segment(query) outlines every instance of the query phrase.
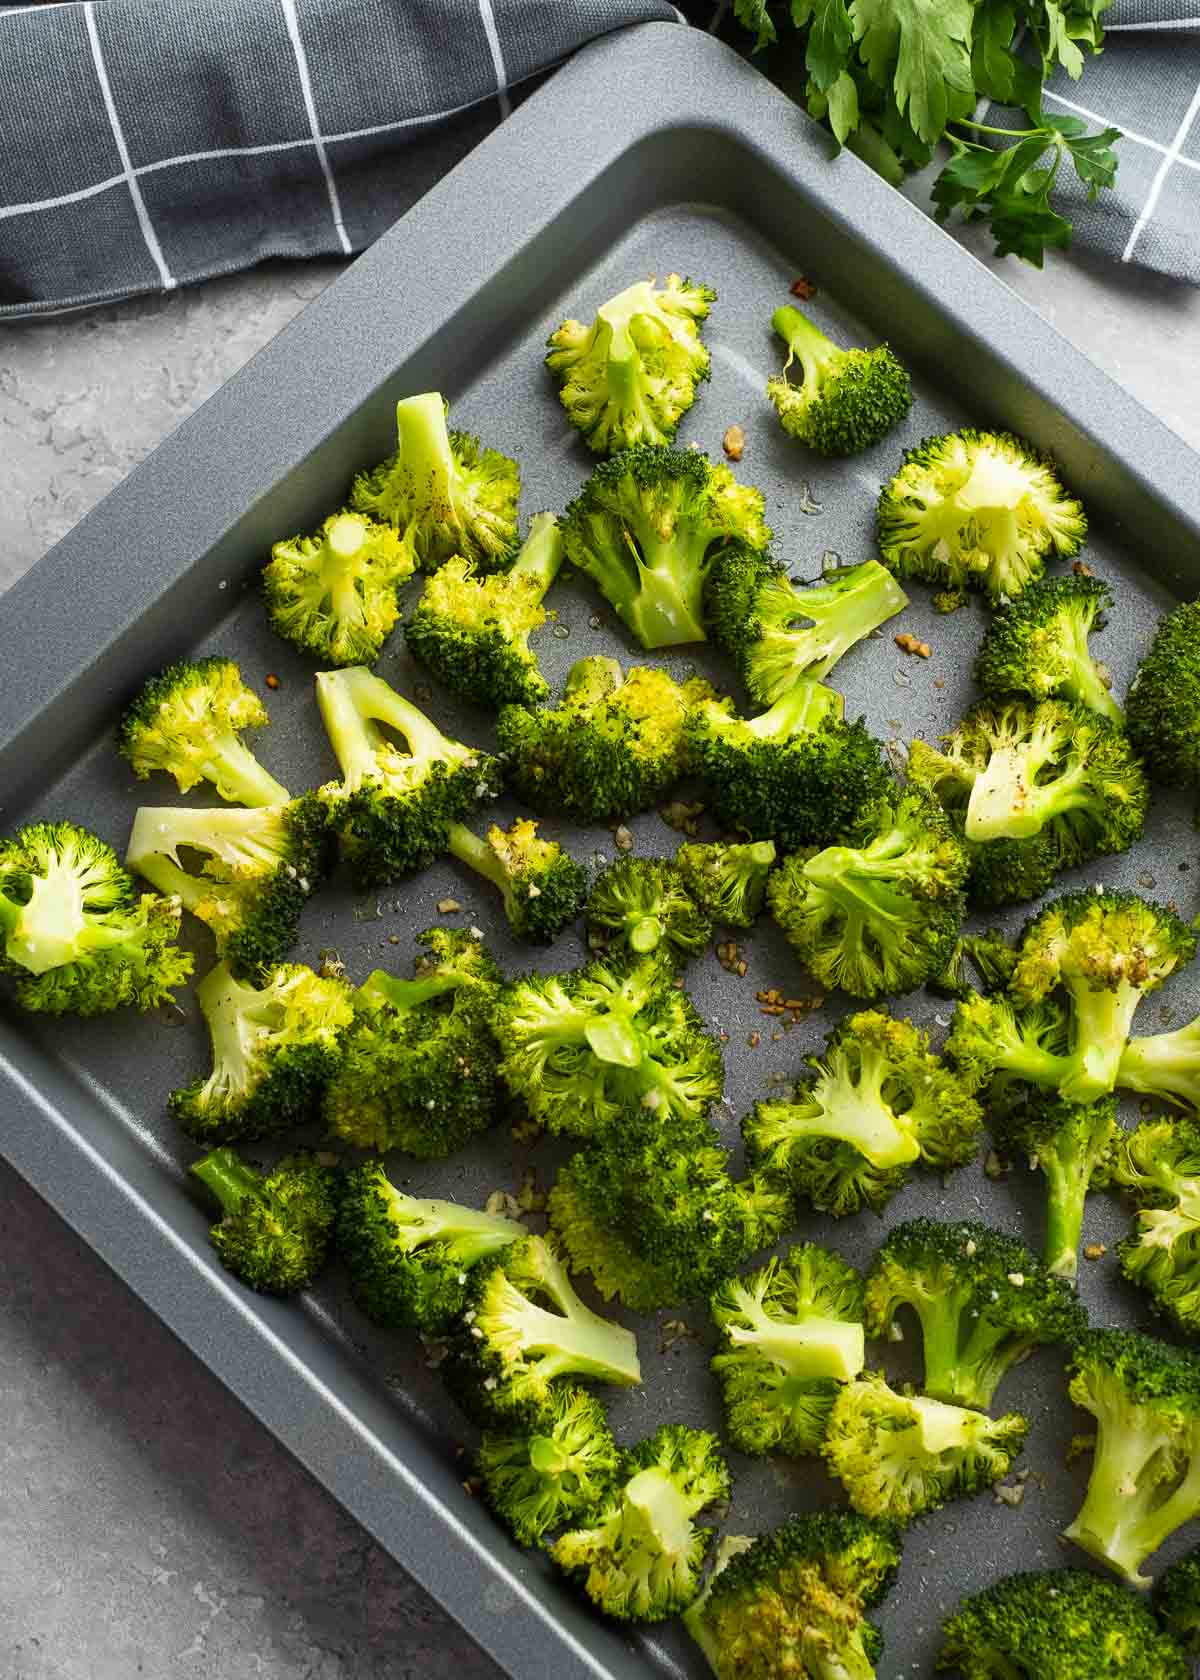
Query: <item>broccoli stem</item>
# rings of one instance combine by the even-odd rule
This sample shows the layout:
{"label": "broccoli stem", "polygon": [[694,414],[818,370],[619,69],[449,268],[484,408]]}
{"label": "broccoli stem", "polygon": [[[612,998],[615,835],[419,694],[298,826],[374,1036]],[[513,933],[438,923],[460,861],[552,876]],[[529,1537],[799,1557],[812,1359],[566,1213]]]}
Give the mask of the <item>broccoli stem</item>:
{"label": "broccoli stem", "polygon": [[326,729],[344,776],[352,787],[376,773],[376,752],[392,745],[378,725],[382,721],[402,736],[412,758],[423,761],[445,756],[458,757],[461,753],[420,710],[363,666],[318,673],[316,679],[318,703]]}
{"label": "broccoli stem", "polygon": [[558,1477],[570,1469],[571,1460],[559,1443],[549,1436],[534,1436],[529,1442],[529,1459],[531,1468],[540,1475]]}
{"label": "broccoli stem", "polygon": [[1093,1466],[1084,1503],[1065,1535],[1090,1554],[1119,1571],[1132,1586],[1147,1587],[1151,1578],[1140,1573],[1139,1565],[1185,1520],[1194,1515],[1200,1496],[1200,1467],[1194,1464],[1175,1493],[1156,1503],[1158,1487],[1157,1467],[1177,1446],[1170,1431],[1143,1417],[1137,1406],[1125,1404],[1116,1416],[1099,1417]]}
{"label": "broccoli stem", "polygon": [[826,718],[841,718],[844,708],[843,696],[815,681],[802,679],[767,711],[739,726],[762,740],[782,742],[807,733],[815,732]]}
{"label": "broccoli stem", "polygon": [[961,1318],[969,1303],[969,1295],[957,1295],[946,1289],[929,1298],[909,1302],[917,1313],[922,1329],[922,1354],[925,1372],[924,1390],[934,1397],[953,1397],[963,1392],[960,1348]]}
{"label": "broccoli stem", "polygon": [[1038,834],[1044,825],[1044,807],[1035,797],[1034,778],[1027,749],[1020,747],[995,747],[985,768],[978,772],[969,796],[965,826],[967,840],[984,841],[999,838],[1025,838]]}
{"label": "broccoli stem", "polygon": [[784,1104],[777,1110],[770,1104],[761,1105],[762,1116],[768,1120],[774,1111],[781,1121],[781,1131],[790,1140],[806,1137],[834,1139],[850,1144],[873,1166],[886,1169],[908,1165],[919,1158],[920,1150],[915,1140],[879,1098],[873,1100],[869,1092],[861,1097],[853,1087],[843,1088],[834,1087],[823,1090],[822,1113],[810,1116],[800,1112],[794,1105]]}
{"label": "broccoli stem", "polygon": [[1195,1022],[1173,1032],[1146,1036],[1129,1040],[1122,1051],[1116,1080],[1122,1088],[1144,1094],[1173,1099],[1186,1108],[1197,1107],[1200,1094],[1200,1030]]}
{"label": "broccoli stem", "polygon": [[215,881],[211,875],[190,873],[177,861],[179,847],[190,847],[221,859],[236,873],[237,867],[281,863],[286,855],[287,831],[282,808],[258,807],[248,810],[141,807],[136,814],[126,854],[126,867],[138,874],[164,894],[177,896],[190,912],[212,895]]}
{"label": "broccoli stem", "polygon": [[1060,1084],[1060,1094],[1075,1103],[1091,1103],[1114,1089],[1135,1012],[1144,995],[1140,987],[1121,981],[1112,989],[1091,990],[1081,981],[1069,987],[1075,1014],[1074,1031],[1075,1067]]}
{"label": "broccoli stem", "polygon": [[291,798],[289,791],[262,767],[252,753],[234,733],[228,732],[217,735],[213,750],[200,767],[200,776],[213,784],[222,797],[230,801],[253,807],[288,804]]}
{"label": "broccoli stem", "polygon": [[364,517],[346,512],[334,520],[325,535],[319,562],[321,587],[328,592],[333,616],[347,625],[364,623],[365,618],[363,603],[358,587],[358,568],[354,565],[369,539],[368,527]]}
{"label": "broccoli stem", "polygon": [[785,374],[793,359],[800,360],[804,385],[813,389],[818,389],[823,368],[840,353],[828,338],[813,323],[794,307],[786,306],[776,310],[772,317],[772,327],[788,346],[789,354],[784,370]]}
{"label": "broccoli stem", "polygon": [[502,895],[506,911],[510,913],[514,906],[513,881],[493,847],[462,824],[457,822],[450,825],[448,847],[451,854],[477,874],[494,885]]}
{"label": "broccoli stem", "polygon": [[565,553],[561,529],[556,515],[549,512],[539,512],[532,517],[526,539],[508,575],[511,578],[533,579],[539,587],[539,598],[547,592],[561,569]]}
{"label": "broccoli stem", "polygon": [[383,1002],[398,1012],[406,1013],[428,1001],[456,989],[461,983],[458,977],[452,974],[435,974],[423,978],[401,979],[377,968],[359,988],[356,997],[367,1003]]}
{"label": "broccoli stem", "polygon": [[729,1324],[726,1331],[730,1344],[739,1347],[750,1347],[796,1380],[805,1382],[820,1379],[852,1380],[862,1369],[864,1361],[864,1333],[861,1325],[824,1317],[807,1318],[799,1322],[785,1322],[755,1312],[756,1326],[750,1330],[736,1324]]}
{"label": "broccoli stem", "polygon": [[410,1253],[426,1245],[444,1244],[448,1257],[468,1268],[504,1248],[525,1235],[525,1229],[512,1220],[445,1200],[412,1198],[398,1190],[380,1171],[380,1196],[386,1203],[397,1247],[404,1253]]}
{"label": "broccoli stem", "polygon": [[662,1552],[669,1559],[679,1560],[687,1557],[694,1545],[695,1535],[688,1506],[675,1482],[666,1472],[655,1465],[638,1472],[626,1485],[624,1492],[625,1524],[631,1536],[643,1537],[653,1550]]}
{"label": "broccoli stem", "polygon": [[208,1027],[213,1051],[214,1081],[219,1079],[229,1090],[245,1088],[249,1078],[252,1042],[272,1005],[254,988],[237,981],[224,963],[218,963],[195,988],[195,996]]}
{"label": "broccoli stem", "polygon": [[1051,1273],[1069,1279],[1076,1278],[1078,1271],[1078,1250],[1082,1232],[1086,1199],[1096,1162],[1093,1156],[1075,1152],[1065,1155],[1059,1151],[1038,1152],[1038,1162],[1048,1187],[1045,1251],[1047,1268]]}
{"label": "broccoli stem", "polygon": [[1089,649],[1088,640],[1089,622],[1074,611],[1067,616],[1071,646],[1072,671],[1063,687],[1066,694],[1110,721],[1120,728],[1124,728],[1124,713],[1102,678]]}
{"label": "broccoli stem", "polygon": [[541,1366],[549,1380],[566,1375],[590,1376],[600,1380],[634,1385],[642,1380],[635,1339],[630,1331],[591,1312],[571,1290],[569,1303],[560,1301],[563,1310],[557,1313],[541,1307],[513,1290],[516,1299],[511,1315],[506,1314],[507,1327],[514,1332],[525,1351],[542,1355]]}
{"label": "broccoli stem", "polygon": [[637,542],[627,530],[624,537],[638,575],[636,592],[630,597],[622,587],[613,598],[615,606],[620,599],[622,615],[644,646],[652,649],[706,640],[702,601],[705,576],[705,557],[712,537],[704,530],[684,540],[677,533],[665,541],[657,537],[652,528],[642,523],[637,532]]}
{"label": "broccoli stem", "polygon": [[[908,605],[908,598],[891,572],[875,560],[826,574],[821,583],[801,590],[781,578],[766,587],[759,595],[756,612],[764,626],[795,643],[798,657],[807,655],[807,674],[814,679],[824,678],[847,651]],[[810,621],[804,628],[794,628],[802,620]]]}
{"label": "broccoli stem", "polygon": [[243,1161],[233,1148],[223,1147],[212,1151],[190,1168],[191,1173],[207,1187],[226,1213],[235,1213],[247,1195],[259,1195],[264,1181],[259,1173]]}
{"label": "broccoli stem", "polygon": [[430,392],[398,401],[396,411],[397,435],[397,466],[421,507],[456,509],[456,493],[459,487],[459,472],[453,456],[446,421],[446,405],[440,393]]}

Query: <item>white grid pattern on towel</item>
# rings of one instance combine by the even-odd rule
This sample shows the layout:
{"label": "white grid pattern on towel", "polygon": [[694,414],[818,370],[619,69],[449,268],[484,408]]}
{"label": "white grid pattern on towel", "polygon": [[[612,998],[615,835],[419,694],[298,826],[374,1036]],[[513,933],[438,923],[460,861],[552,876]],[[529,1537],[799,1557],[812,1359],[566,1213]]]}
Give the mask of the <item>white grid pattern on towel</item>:
{"label": "white grid pattern on towel", "polygon": [[344,253],[350,255],[353,249],[344,224],[338,191],[321,132],[314,98],[306,53],[301,35],[295,0],[279,0],[300,79],[303,101],[313,143],[325,183],[335,230]]}
{"label": "white grid pattern on towel", "polygon": [[1200,112],[1200,85],[1198,85],[1170,146],[1161,161],[1141,211],[1136,221],[1122,254],[1122,262],[1129,263],[1138,241],[1153,214],[1163,187],[1172,167],[1181,161],[1181,151]]}
{"label": "white grid pattern on towel", "polygon": [[478,0],[478,9],[495,71],[497,86],[497,96],[501,120],[505,120],[511,115],[512,107],[508,89],[507,70],[491,0]]}

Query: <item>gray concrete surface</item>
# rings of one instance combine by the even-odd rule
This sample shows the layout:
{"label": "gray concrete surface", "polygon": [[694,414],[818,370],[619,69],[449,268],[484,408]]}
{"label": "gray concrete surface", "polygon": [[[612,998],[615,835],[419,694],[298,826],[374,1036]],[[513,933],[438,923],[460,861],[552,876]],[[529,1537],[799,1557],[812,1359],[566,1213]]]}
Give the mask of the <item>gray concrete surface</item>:
{"label": "gray concrete surface", "polygon": [[[0,1167],[0,1680],[174,1680],[443,1680],[485,1680],[498,1672],[13,1175]],[[165,299],[0,332],[0,589],[13,581],[170,430],[297,312],[337,271],[332,265],[276,266]],[[1043,273],[1005,263],[1004,277],[1063,332],[1193,444],[1200,446],[1200,290],[1059,258]]]}

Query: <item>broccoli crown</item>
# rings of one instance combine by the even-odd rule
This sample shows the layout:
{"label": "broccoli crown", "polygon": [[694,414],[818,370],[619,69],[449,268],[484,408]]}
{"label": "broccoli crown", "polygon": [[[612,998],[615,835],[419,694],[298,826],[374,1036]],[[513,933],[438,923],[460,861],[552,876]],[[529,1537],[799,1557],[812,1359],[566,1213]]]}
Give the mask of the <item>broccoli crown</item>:
{"label": "broccoli crown", "polygon": [[1200,1331],[1200,1121],[1193,1113],[1183,1116],[1143,1120],[1132,1133],[1120,1132],[1109,1165],[1109,1183],[1128,1192],[1140,1210],[1131,1233],[1118,1245],[1121,1267],[1128,1280],[1145,1290],[1156,1309],[1188,1335]]}
{"label": "broccoli crown", "polygon": [[694,402],[699,382],[710,377],[710,356],[700,337],[700,325],[718,295],[708,286],[670,273],[659,290],[653,281],[639,281],[602,305],[590,326],[573,319],[564,321],[547,341],[546,365],[559,384],[559,396],[568,418],[596,453],[608,454],[642,444],[660,445],[672,442],[681,419]]}
{"label": "broccoli crown", "polygon": [[[1200,1552],[1194,1551],[1172,1563],[1154,1583],[1151,1600],[1154,1611],[1166,1631],[1191,1656],[1200,1655]],[[1185,1668],[1178,1668],[1182,1680],[1187,1672]],[[1174,1675],[1175,1669],[1168,1668],[1165,1672]],[[1143,1640],[1150,1637],[1148,1631],[1142,1634]]]}
{"label": "broccoli crown", "polygon": [[[278,963],[296,941],[302,909],[328,869],[329,837],[323,804],[314,794],[308,793],[286,805],[244,809],[140,808],[135,815],[125,863],[161,891],[174,897],[213,932],[217,954],[238,978],[252,979]],[[204,858],[198,874],[190,871],[184,861],[193,852]]]}
{"label": "broccoli crown", "polygon": [[625,856],[608,865],[595,880],[586,906],[589,932],[610,951],[624,949],[639,955],[661,950],[685,960],[701,953],[713,932],[712,918],[692,899],[679,869],[668,859]]}
{"label": "broccoli crown", "polygon": [[1190,1668],[1173,1642],[1161,1633],[1144,1604],[1117,1585],[1080,1570],[1060,1569],[1010,1575],[963,1601],[945,1623],[937,1670],[954,1670],[965,1680],[994,1680],[998,1676],[1019,1680],[1137,1680],[1189,1680]]}
{"label": "broccoli crown", "polygon": [[1021,595],[999,607],[987,625],[976,665],[976,678],[985,695],[996,700],[1012,694],[1030,695],[1035,701],[1057,698],[1074,702],[1095,712],[1120,728],[1124,716],[1089,649],[1088,637],[1093,629],[1101,628],[1112,598],[1108,585],[1098,578],[1074,574],[1032,583]]}
{"label": "broccoli crown", "polygon": [[[775,310],[771,325],[789,347],[783,374],[768,379],[767,394],[777,410],[783,430],[822,455],[849,456],[875,445],[908,414],[913,400],[910,376],[886,344],[870,350],[838,347],[796,308],[788,306]],[[786,377],[793,360],[800,363],[801,381],[795,385]]]}
{"label": "broccoli crown", "polygon": [[727,1280],[711,1297],[710,1308],[721,1339],[710,1366],[722,1386],[729,1440],[741,1450],[755,1456],[776,1451],[794,1456],[818,1452],[839,1384],[858,1375],[865,1363],[862,1281],[855,1269],[837,1254],[805,1242],[748,1275]]}
{"label": "broccoli crown", "polygon": [[706,640],[703,592],[718,546],[735,541],[756,550],[765,548],[773,535],[765,523],[763,497],[755,487],[739,485],[727,464],[711,462],[703,453],[643,443],[599,463],[563,516],[563,535],[568,561],[589,575],[643,648],[650,649]]}
{"label": "broccoli crown", "polygon": [[527,640],[549,617],[542,603],[561,566],[564,548],[556,516],[540,512],[531,521],[528,537],[510,571],[481,577],[472,562],[455,555],[427,580],[418,608],[405,622],[405,637],[410,650],[449,689],[476,703],[493,708],[505,704],[541,705],[550,692]]}
{"label": "broccoli crown", "polygon": [[507,920],[517,937],[530,943],[549,944],[580,914],[587,896],[587,878],[581,866],[555,842],[538,837],[536,821],[518,818],[506,831],[493,823],[483,840],[457,822],[449,831],[449,850],[454,856],[500,890]]}
{"label": "broccoli crown", "polygon": [[930,438],[906,452],[900,470],[882,492],[877,511],[877,533],[882,561],[903,577],[915,577],[956,593],[970,587],[983,589],[993,603],[1016,596],[1041,577],[1049,554],[1069,559],[1080,551],[1088,527],[1082,505],[1065,491],[1049,459],[1016,435],[963,429],[959,432]]}
{"label": "broccoli crown", "polygon": [[1126,723],[1132,744],[1155,781],[1171,786],[1195,786],[1200,783],[1200,602],[1182,603],[1160,621],[1149,649],[1138,668],[1126,700]]}
{"label": "broccoli crown", "polygon": [[701,703],[687,720],[688,749],[693,769],[706,785],[713,814],[723,826],[756,840],[774,840],[785,852],[828,844],[851,827],[865,805],[886,797],[894,786],[879,743],[867,732],[864,721],[844,722],[841,697],[821,685],[802,680],[768,711],[749,721],[730,715],[725,704]]}
{"label": "broccoli crown", "polygon": [[287,804],[290,793],[263,769],[240,737],[246,729],[262,727],[269,720],[262,701],[243,681],[238,666],[231,660],[214,656],[175,664],[149,680],[124,713],[117,731],[117,747],[141,779],[158,769],[172,774],[181,793],[207,780],[224,800],[251,806]]}
{"label": "broccoli crown", "polygon": [[193,1165],[191,1171],[219,1202],[223,1216],[209,1234],[222,1263],[252,1289],[285,1296],[307,1288],[325,1263],[337,1210],[338,1180],[336,1172],[311,1153],[294,1153],[281,1160],[264,1176],[244,1162],[232,1148],[218,1148]]}
{"label": "broccoli crown", "polygon": [[868,1519],[856,1513],[825,1511],[790,1518],[774,1530],[751,1541],[739,1536],[723,1540],[704,1592],[684,1616],[685,1625],[704,1653],[719,1680],[779,1680],[784,1674],[799,1680],[872,1680],[881,1643],[877,1630],[864,1617],[865,1610],[882,1600],[891,1588],[901,1556],[900,1530],[890,1522]]}
{"label": "broccoli crown", "polygon": [[1140,1566],[1178,1527],[1200,1515],[1200,1356],[1134,1332],[1110,1329],[1088,1331],[1074,1347],[1070,1399],[1096,1418],[1097,1428],[1093,1464],[1085,1500],[1065,1536],[1135,1586],[1149,1586],[1149,1577],[1140,1574]]}
{"label": "broccoli crown", "polygon": [[484,570],[505,569],[517,544],[520,475],[517,463],[464,432],[447,430],[446,405],[439,393],[426,393],[398,401],[396,413],[398,439],[396,452],[373,469],[355,477],[351,497],[353,507],[401,529],[423,570],[431,570],[457,554]]}
{"label": "broccoli crown", "polygon": [[992,1105],[988,1121],[999,1152],[1008,1158],[1023,1154],[1045,1179],[1047,1207],[1046,1219],[1045,1262],[1051,1273],[1069,1279],[1076,1277],[1086,1197],[1091,1185],[1107,1183],[1115,1142],[1121,1134],[1115,1100],[1109,1096],[1092,1103],[1075,1103],[1036,1088],[1027,1088],[1019,1101]]}
{"label": "broccoli crown", "polygon": [[893,1227],[871,1265],[865,1283],[865,1318],[869,1335],[892,1339],[898,1330],[897,1313],[905,1305],[913,1310],[921,1326],[924,1362],[923,1392],[941,1400],[986,1410],[1003,1376],[1040,1344],[1075,1341],[1087,1326],[1087,1317],[1071,1284],[1049,1272],[1020,1241],[978,1222],[917,1219]]}
{"label": "broccoli crown", "polygon": [[563,1383],[552,1390],[544,1412],[530,1430],[484,1432],[475,1458],[487,1505],[523,1546],[535,1546],[548,1532],[590,1521],[610,1498],[620,1471],[621,1457],[599,1402],[584,1390]]}
{"label": "broccoli crown", "polygon": [[223,962],[212,969],[194,990],[210,1034],[213,1066],[210,1074],[170,1093],[169,1105],[187,1135],[200,1142],[227,1142],[276,1134],[311,1118],[319,1109],[324,1090],[342,1060],[344,1036],[354,1016],[352,988],[342,979],[320,977],[304,965],[282,964],[269,973],[258,988],[237,980]]}
{"label": "broccoli crown", "polygon": [[667,1425],[622,1455],[622,1481],[600,1508],[590,1526],[566,1531],[551,1549],[554,1561],[602,1611],[622,1621],[659,1622],[685,1609],[699,1591],[701,1569],[712,1538],[712,1529],[695,1527],[694,1518],[707,1507],[729,1498],[731,1479],[714,1434],[677,1425]]}
{"label": "broccoli crown", "polygon": [[685,889],[696,904],[719,924],[739,928],[750,928],[764,907],[768,877],[776,861],[776,848],[771,840],[742,843],[683,843],[676,852],[675,863]]}
{"label": "broccoli crown", "polygon": [[443,1369],[451,1393],[464,1412],[483,1427],[535,1429],[543,1418],[557,1379],[569,1376],[633,1387],[642,1381],[634,1333],[590,1310],[575,1292],[563,1263],[548,1238],[527,1236],[480,1261],[467,1276],[466,1305],[452,1329],[449,1352]]}
{"label": "broccoli crown", "polygon": [[619,1116],[650,1109],[658,1119],[702,1119],[724,1090],[721,1054],[686,994],[675,985],[675,966],[665,954],[657,953],[622,965],[598,961],[565,975],[530,974],[507,985],[492,1020],[502,1053],[501,1070],[510,1089],[552,1130],[587,1136],[603,1131]]}
{"label": "broccoli crown", "polygon": [[1066,1010],[1055,999],[1018,1011],[1007,997],[971,993],[958,1002],[945,1049],[969,1089],[976,1091],[989,1084],[997,1074],[1057,1092],[1077,1069],[1070,1052],[1071,1022]]}
{"label": "broccoli crown", "polygon": [[907,605],[907,598],[891,573],[874,560],[824,573],[819,582],[798,588],[788,579],[787,568],[767,555],[737,544],[718,555],[708,582],[704,606],[713,639],[736,661],[741,677],[754,700],[768,707],[783,697],[800,678],[825,679],[844,653]]}
{"label": "broccoli crown", "polygon": [[347,1170],[339,1200],[336,1228],[336,1248],[345,1261],[355,1302],[372,1321],[388,1329],[417,1329],[434,1336],[445,1330],[465,1310],[469,1273],[482,1261],[528,1234],[523,1226],[513,1220],[441,1200],[416,1198],[401,1191],[390,1181],[381,1160],[369,1160]]}
{"label": "broccoli crown", "polygon": [[[499,767],[494,758],[445,736],[421,711],[363,666],[317,674],[317,698],[325,726],[343,773],[341,781],[326,784],[318,790],[359,887],[385,884],[426,866],[447,848],[451,824],[467,815],[482,800],[498,792]],[[393,730],[403,740],[403,749],[384,731]]]}
{"label": "broccoli crown", "polygon": [[1052,901],[1027,923],[1021,935],[1019,956],[1010,983],[1010,993],[1017,1006],[1041,1003],[1061,987],[1069,998],[1072,1028],[1071,1070],[1059,1084],[1060,1094],[1076,1102],[1089,1102],[1113,1090],[1134,1015],[1141,1000],[1196,954],[1196,933],[1169,908],[1127,892],[1075,891]]}
{"label": "broccoli crown", "polygon": [[967,851],[935,797],[915,786],[868,805],[844,836],[846,843],[786,859],[772,875],[766,891],[771,913],[806,968],[822,985],[868,999],[906,993],[942,972],[957,946],[965,907],[961,889],[968,867]]}
{"label": "broccoli crown", "polygon": [[808,1058],[814,1073],[798,1084],[789,1100],[757,1103],[741,1124],[749,1161],[766,1174],[783,1181],[820,1211],[835,1215],[850,1214],[865,1205],[879,1210],[903,1183],[908,1168],[918,1161],[942,1170],[963,1164],[974,1155],[983,1115],[963,1080],[929,1051],[928,1036],[911,1023],[871,1010],[847,1017],[830,1033],[825,1059]]}
{"label": "broccoli crown", "polygon": [[506,777],[511,787],[535,809],[557,811],[585,823],[619,820],[654,806],[686,769],[684,725],[693,707],[713,696],[710,686],[697,678],[677,685],[665,671],[637,666],[623,674],[617,661],[591,655],[572,666],[562,701],[554,708],[535,709],[522,705],[503,706],[497,721],[497,742],[506,762]]}
{"label": "broccoli crown", "polygon": [[404,533],[345,508],[326,519],[316,535],[298,536],[273,544],[271,559],[262,572],[268,618],[279,635],[327,665],[369,664],[376,659],[399,614],[398,589],[417,568],[412,532]]}
{"label": "broccoli crown", "polygon": [[840,1388],[830,1413],[823,1454],[832,1473],[841,1481],[852,1506],[864,1515],[905,1523],[954,1499],[978,1494],[1005,1477],[1022,1449],[1028,1429],[1027,1419],[1013,1412],[995,1420],[983,1413],[928,1397],[894,1392],[880,1373],[866,1372]]}

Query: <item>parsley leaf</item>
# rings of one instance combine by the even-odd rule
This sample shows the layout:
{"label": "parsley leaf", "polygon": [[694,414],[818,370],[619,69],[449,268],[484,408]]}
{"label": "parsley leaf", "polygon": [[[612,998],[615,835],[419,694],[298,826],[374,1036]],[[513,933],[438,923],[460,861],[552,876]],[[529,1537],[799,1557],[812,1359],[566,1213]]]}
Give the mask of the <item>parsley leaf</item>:
{"label": "parsley leaf", "polygon": [[853,0],[851,11],[860,54],[873,80],[881,87],[893,86],[897,106],[920,140],[931,143],[939,138],[952,118],[968,114],[975,102],[970,53],[972,10],[970,0]]}

